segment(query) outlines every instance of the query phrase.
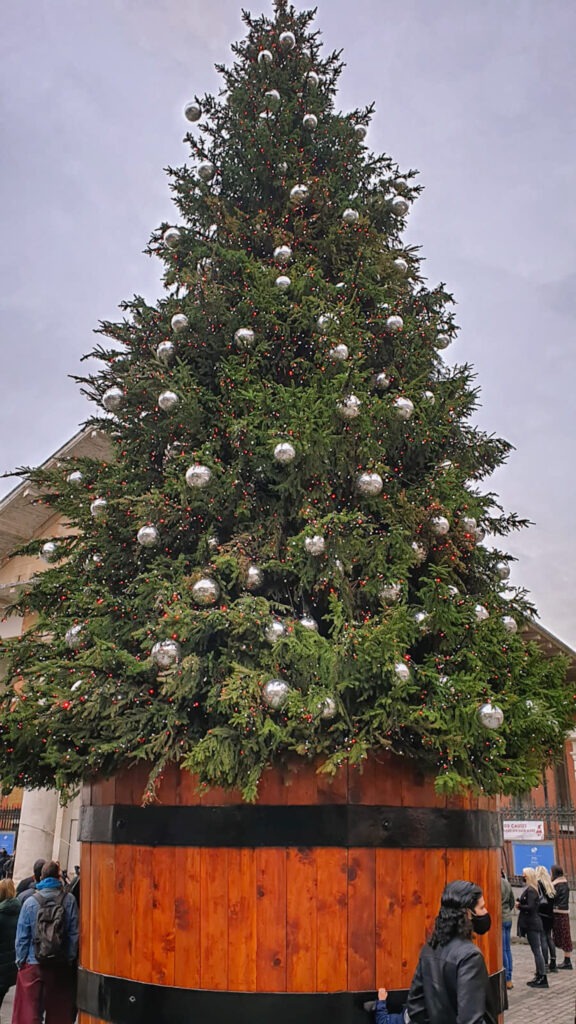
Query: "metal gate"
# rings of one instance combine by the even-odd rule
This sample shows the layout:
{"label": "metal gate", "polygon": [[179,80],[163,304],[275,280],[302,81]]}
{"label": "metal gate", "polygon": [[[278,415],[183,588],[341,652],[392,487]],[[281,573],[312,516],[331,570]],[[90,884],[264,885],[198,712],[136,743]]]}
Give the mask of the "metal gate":
{"label": "metal gate", "polygon": [[[506,808],[502,813],[502,820],[531,820],[544,821],[544,840],[553,840],[555,851],[555,862],[562,866],[572,889],[576,888],[576,813],[574,808],[558,806],[536,807],[524,807]],[[512,854],[512,843],[507,841],[504,845],[504,863],[506,871],[511,881],[515,884],[521,884],[521,877],[514,875],[514,870]]]}

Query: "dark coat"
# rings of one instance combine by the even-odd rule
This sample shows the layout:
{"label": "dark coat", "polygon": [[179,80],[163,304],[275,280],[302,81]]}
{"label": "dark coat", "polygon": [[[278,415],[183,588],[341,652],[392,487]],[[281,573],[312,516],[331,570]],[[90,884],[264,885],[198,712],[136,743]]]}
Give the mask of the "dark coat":
{"label": "dark coat", "polygon": [[7,989],[16,983],[17,971],[15,957],[15,940],[17,924],[20,911],[20,902],[15,898],[11,898],[0,903],[0,989]]}
{"label": "dark coat", "polygon": [[487,970],[481,951],[468,939],[454,938],[444,946],[433,949],[428,943],[422,948],[406,1005],[410,1019],[415,1024],[497,1024],[497,1011],[493,1001]]}
{"label": "dark coat", "polygon": [[556,897],[554,905],[554,909],[558,911],[569,911],[569,885],[567,881],[564,877],[559,877],[552,882],[556,891]]}
{"label": "dark coat", "polygon": [[539,892],[530,886],[526,886],[519,898],[518,937],[524,937],[530,932],[543,932],[542,920],[539,913]]}

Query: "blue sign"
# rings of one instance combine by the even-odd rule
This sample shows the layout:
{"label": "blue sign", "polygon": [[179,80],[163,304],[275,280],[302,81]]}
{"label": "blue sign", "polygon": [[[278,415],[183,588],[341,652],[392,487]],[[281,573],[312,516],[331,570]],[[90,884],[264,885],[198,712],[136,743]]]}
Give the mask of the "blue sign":
{"label": "blue sign", "polygon": [[555,862],[555,850],[553,841],[542,841],[535,843],[525,841],[521,842],[513,842],[512,845],[514,872],[515,876],[521,876],[524,869],[528,867],[533,868],[540,866],[544,866],[550,871],[551,867]]}
{"label": "blue sign", "polygon": [[10,856],[14,853],[15,838],[16,834],[15,831],[9,831],[11,832],[0,833],[0,849],[4,848]]}

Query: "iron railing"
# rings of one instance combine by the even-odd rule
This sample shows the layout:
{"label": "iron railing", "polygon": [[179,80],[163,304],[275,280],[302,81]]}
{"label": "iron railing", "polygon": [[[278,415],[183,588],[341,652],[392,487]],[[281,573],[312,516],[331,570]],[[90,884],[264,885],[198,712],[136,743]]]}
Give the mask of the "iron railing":
{"label": "iron railing", "polygon": [[[502,820],[535,820],[544,822],[544,839],[554,841],[556,863],[561,865],[571,886],[572,890],[576,889],[576,811],[573,807],[561,806],[555,806],[537,807],[531,805],[525,806],[508,807],[502,813]],[[511,881],[517,884],[521,884],[521,878],[514,875],[511,854],[511,844],[507,841],[504,845],[504,853],[505,865],[510,874]]]}

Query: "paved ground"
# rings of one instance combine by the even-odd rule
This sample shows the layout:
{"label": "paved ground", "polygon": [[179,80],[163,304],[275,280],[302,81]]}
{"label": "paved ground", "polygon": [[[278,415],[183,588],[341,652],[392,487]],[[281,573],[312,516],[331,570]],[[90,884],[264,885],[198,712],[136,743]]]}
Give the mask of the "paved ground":
{"label": "paved ground", "polygon": [[[510,1008],[505,1015],[505,1024],[574,1024],[575,1018],[576,983],[576,971],[561,971],[557,974],[549,975],[549,990],[534,990],[526,986],[526,982],[534,976],[534,962],[529,946],[520,940],[512,945],[514,967],[513,974],[514,989],[508,992]],[[11,1020],[14,989],[10,989],[1,1009],[1,1024],[10,1024]]]}

